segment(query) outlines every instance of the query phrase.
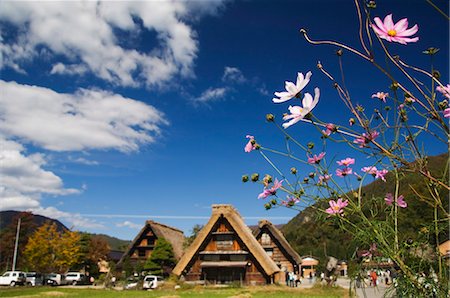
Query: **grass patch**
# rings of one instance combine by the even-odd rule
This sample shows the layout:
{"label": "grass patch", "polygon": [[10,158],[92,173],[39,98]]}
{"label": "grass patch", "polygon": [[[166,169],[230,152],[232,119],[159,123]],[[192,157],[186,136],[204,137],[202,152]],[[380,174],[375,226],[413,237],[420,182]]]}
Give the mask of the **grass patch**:
{"label": "grass patch", "polygon": [[282,298],[293,297],[348,297],[348,291],[341,288],[333,288],[318,286],[307,289],[290,288],[275,286],[246,287],[238,288],[220,288],[198,286],[188,289],[160,289],[151,291],[133,290],[120,290],[96,288],[76,288],[60,287],[56,288],[44,287],[28,288],[24,287],[8,288],[0,288],[0,297],[18,297],[23,298],[46,297],[57,297],[66,298],[75,297],[110,298],[138,298],[142,297],[149,298],[153,297],[176,298],[188,298],[192,297],[207,298],[261,298],[278,297]]}

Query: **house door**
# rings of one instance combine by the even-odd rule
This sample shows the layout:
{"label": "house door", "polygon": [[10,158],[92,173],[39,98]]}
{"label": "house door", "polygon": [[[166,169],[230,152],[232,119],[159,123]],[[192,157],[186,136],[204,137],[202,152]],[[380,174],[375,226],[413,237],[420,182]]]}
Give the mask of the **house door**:
{"label": "house door", "polygon": [[231,268],[203,268],[202,274],[206,280],[213,283],[217,283],[222,284],[234,282],[243,282],[245,279],[245,268],[229,267]]}

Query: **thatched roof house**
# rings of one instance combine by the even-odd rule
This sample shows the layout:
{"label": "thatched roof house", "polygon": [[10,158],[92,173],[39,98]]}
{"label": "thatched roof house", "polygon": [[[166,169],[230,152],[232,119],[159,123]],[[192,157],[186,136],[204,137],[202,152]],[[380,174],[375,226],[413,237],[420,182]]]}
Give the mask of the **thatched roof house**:
{"label": "thatched roof house", "polygon": [[198,234],[195,240],[187,250],[174,269],[172,273],[178,276],[182,276],[188,281],[192,281],[208,283],[219,283],[240,282],[243,284],[266,284],[272,282],[275,274],[279,272],[279,268],[269,256],[258,242],[237,211],[230,205],[213,205],[211,217],[208,222]]}
{"label": "thatched roof house", "polygon": [[[290,272],[299,273],[299,265],[301,264],[302,260],[298,253],[293,249],[279,229],[268,220],[260,220],[258,226],[253,230],[253,234],[265,251],[282,271],[283,272]],[[278,274],[275,279],[276,282],[285,283],[285,274]]]}
{"label": "thatched roof house", "polygon": [[147,260],[151,254],[159,238],[163,238],[171,243],[175,257],[178,261],[180,259],[183,253],[183,248],[184,236],[182,231],[177,229],[148,219],[145,224],[124,253],[118,264],[121,265],[128,256],[132,262]]}

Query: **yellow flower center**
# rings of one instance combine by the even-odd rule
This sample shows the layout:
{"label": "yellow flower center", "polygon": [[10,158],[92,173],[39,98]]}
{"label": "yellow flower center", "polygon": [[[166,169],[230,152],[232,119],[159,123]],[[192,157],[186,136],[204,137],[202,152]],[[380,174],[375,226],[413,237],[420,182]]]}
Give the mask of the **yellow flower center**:
{"label": "yellow flower center", "polygon": [[394,37],[395,37],[397,33],[396,30],[392,29],[387,32],[389,36]]}
{"label": "yellow flower center", "polygon": [[336,205],[333,207],[333,210],[338,211],[340,210],[340,207]]}

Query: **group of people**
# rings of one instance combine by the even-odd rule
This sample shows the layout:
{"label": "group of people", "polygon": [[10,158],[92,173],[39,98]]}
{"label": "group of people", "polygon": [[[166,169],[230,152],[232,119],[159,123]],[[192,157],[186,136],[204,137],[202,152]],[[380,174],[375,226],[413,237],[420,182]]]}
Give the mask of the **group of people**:
{"label": "group of people", "polygon": [[293,287],[298,287],[301,282],[300,277],[295,273],[291,271],[286,271],[285,276],[286,286]]}

